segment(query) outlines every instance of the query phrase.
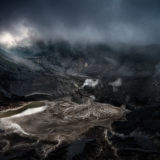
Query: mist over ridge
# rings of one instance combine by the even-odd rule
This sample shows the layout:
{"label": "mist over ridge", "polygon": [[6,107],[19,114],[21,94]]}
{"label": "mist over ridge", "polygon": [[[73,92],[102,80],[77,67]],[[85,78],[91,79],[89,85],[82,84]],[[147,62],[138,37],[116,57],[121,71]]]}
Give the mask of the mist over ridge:
{"label": "mist over ridge", "polygon": [[146,1],[130,0],[131,1],[123,0],[103,0],[99,1],[95,0],[78,1],[70,0],[67,1],[63,0],[60,1],[56,0],[46,0],[45,2],[42,0],[22,0],[24,1],[16,0],[11,1],[7,0],[2,0],[0,10],[1,10],[0,21],[1,21],[0,28],[0,42],[7,46],[6,41],[9,46],[13,46],[17,43],[28,45],[33,42],[31,41],[36,39],[49,40],[55,40],[60,39],[65,40],[71,42],[94,42],[117,43],[123,43],[136,45],[159,44],[159,39],[160,33],[159,29],[160,25],[159,20],[160,12],[158,8],[160,4],[158,0],[151,1],[151,0]]}

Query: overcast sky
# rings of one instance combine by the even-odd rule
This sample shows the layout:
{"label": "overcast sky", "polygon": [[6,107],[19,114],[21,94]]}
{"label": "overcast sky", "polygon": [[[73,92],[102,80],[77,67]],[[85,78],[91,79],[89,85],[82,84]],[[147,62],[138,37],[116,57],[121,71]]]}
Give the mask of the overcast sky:
{"label": "overcast sky", "polygon": [[47,39],[55,39],[60,38],[72,41],[85,41],[83,40],[91,41],[120,42],[138,44],[145,44],[160,43],[160,0],[0,0],[0,37],[2,37],[0,41],[5,41],[4,33],[9,33],[15,37],[17,37],[17,41],[24,38],[26,39],[30,37],[36,37]]}

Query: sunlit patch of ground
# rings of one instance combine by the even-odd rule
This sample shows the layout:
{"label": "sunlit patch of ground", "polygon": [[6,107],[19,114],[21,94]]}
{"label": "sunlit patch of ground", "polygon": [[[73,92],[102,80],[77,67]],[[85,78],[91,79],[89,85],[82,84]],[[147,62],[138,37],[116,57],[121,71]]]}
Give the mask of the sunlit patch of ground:
{"label": "sunlit patch of ground", "polygon": [[50,102],[46,101],[44,102],[35,102],[25,106],[25,107],[15,110],[11,110],[7,112],[9,113],[4,114],[4,118],[0,118],[1,122],[0,127],[6,130],[6,132],[17,131],[23,134],[39,137],[41,139],[58,140],[59,144],[63,141],[68,140],[74,140],[85,132],[90,128],[97,126],[102,126],[110,129],[110,124],[115,120],[121,119],[126,116],[127,111],[123,108],[113,106],[109,104],[103,104],[95,102],[91,99],[82,104],[78,104],[68,99],[66,100],[59,100]]}
{"label": "sunlit patch of ground", "polygon": [[1,111],[0,114],[0,118],[3,118],[13,116],[13,115],[21,113],[26,110],[30,108],[36,108],[42,106],[46,105],[45,104],[44,102],[32,102],[32,103],[25,105],[16,109],[12,109],[4,111]]}
{"label": "sunlit patch of ground", "polygon": [[43,102],[33,102],[31,103],[15,109],[10,109],[5,111],[1,111],[0,114],[0,128],[2,129],[14,131],[19,132],[26,135],[30,135],[28,133],[24,131],[22,127],[17,123],[16,124],[13,120],[13,118],[18,117],[23,117],[34,114],[44,111],[48,106]]}

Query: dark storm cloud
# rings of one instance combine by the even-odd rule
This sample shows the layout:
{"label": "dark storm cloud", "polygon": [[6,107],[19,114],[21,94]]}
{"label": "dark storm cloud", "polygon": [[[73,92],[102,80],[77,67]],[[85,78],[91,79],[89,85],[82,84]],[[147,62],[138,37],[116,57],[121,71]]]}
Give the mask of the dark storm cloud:
{"label": "dark storm cloud", "polygon": [[7,29],[12,30],[13,25],[16,25],[16,23],[23,21],[27,22],[27,25],[30,25],[36,29],[42,36],[49,37],[67,37],[70,39],[76,39],[101,40],[116,41],[132,43],[159,43],[160,29],[160,24],[159,20],[160,16],[160,0],[0,0],[0,29],[3,30]]}

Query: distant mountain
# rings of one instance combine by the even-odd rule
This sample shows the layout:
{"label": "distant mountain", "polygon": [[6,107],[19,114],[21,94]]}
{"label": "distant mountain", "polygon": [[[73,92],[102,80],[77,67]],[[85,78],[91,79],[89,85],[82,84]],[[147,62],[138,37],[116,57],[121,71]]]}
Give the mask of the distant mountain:
{"label": "distant mountain", "polygon": [[[160,74],[160,45],[140,46],[111,46],[104,44],[71,44],[64,41],[53,43],[48,43],[38,42],[30,48],[15,48],[8,51],[0,50],[0,76],[1,80],[0,84],[1,92],[4,96],[12,98],[12,94],[19,97],[23,97],[29,95],[33,95],[33,93],[38,93],[49,94],[53,97],[64,95],[72,94],[76,88],[75,83],[82,85],[86,77],[95,78],[101,80],[105,88],[100,91],[97,91],[97,97],[100,97],[101,101],[107,100],[111,102],[110,95],[115,94],[115,101],[119,101],[119,103],[128,97],[134,101],[140,101],[146,99],[153,101],[158,98],[160,90],[159,80]],[[112,88],[107,84],[121,77],[123,84],[121,90],[123,92],[120,96],[122,100],[119,100],[119,93],[113,93]],[[140,88],[141,90],[136,90],[136,88]]]}

